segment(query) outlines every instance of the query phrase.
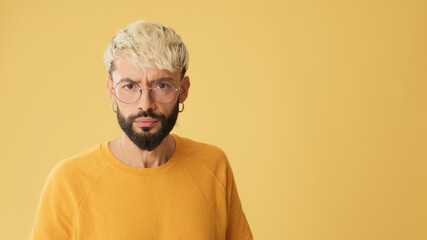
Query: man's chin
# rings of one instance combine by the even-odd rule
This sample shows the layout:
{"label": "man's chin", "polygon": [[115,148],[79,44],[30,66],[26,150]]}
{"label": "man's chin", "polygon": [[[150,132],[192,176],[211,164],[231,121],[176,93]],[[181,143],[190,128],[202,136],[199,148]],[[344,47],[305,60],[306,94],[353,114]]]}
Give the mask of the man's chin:
{"label": "man's chin", "polygon": [[135,133],[144,135],[147,134],[156,134],[158,132],[158,128],[154,127],[135,127],[133,128]]}
{"label": "man's chin", "polygon": [[148,133],[151,129],[151,127],[141,127],[141,130],[144,132]]}
{"label": "man's chin", "polygon": [[152,126],[143,126],[145,127],[138,126],[135,124],[134,123],[133,128],[134,132],[141,133],[149,133],[153,134],[159,131],[160,126],[157,125],[159,124],[156,124]]}

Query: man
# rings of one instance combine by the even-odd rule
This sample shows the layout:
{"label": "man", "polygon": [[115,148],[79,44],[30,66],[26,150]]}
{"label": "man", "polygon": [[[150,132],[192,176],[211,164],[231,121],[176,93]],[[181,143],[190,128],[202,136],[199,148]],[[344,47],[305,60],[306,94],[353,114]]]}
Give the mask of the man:
{"label": "man", "polygon": [[170,134],[179,113],[183,111],[190,85],[189,77],[185,75],[188,65],[189,56],[186,48],[180,37],[171,29],[161,25],[139,21],[118,32],[111,41],[104,55],[104,60],[108,71],[107,88],[110,100],[124,134],[115,140],[102,144],[79,155],[62,161],[52,171],[44,187],[30,239],[112,239],[116,240],[151,239],[183,239],[187,240],[220,239],[253,239],[250,229],[242,209],[232,172],[226,156],[219,148]]}

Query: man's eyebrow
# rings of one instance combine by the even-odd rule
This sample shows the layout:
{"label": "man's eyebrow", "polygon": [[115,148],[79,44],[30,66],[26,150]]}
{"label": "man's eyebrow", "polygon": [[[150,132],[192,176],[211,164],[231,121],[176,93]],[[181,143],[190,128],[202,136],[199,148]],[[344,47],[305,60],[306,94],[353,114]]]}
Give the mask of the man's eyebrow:
{"label": "man's eyebrow", "polygon": [[121,79],[117,82],[127,81],[136,82],[138,82],[130,78],[122,78],[124,79]]}
{"label": "man's eyebrow", "polygon": [[[152,80],[149,80],[149,84],[150,83],[161,81],[168,81],[172,82],[175,80],[172,78],[165,77],[163,78],[156,79]],[[140,79],[139,81],[134,80],[130,78],[122,78],[124,79],[120,79],[119,82],[125,81],[129,81],[137,83],[141,83]]]}
{"label": "man's eyebrow", "polygon": [[172,78],[164,77],[166,78],[161,78],[153,80],[148,81],[151,82],[165,81],[169,81],[172,82],[175,80]]}

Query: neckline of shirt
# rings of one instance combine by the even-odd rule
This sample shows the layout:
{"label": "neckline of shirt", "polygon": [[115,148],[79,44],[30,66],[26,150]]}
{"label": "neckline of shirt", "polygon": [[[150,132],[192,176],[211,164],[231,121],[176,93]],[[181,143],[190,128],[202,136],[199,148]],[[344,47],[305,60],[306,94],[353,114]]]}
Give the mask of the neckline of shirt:
{"label": "neckline of shirt", "polygon": [[159,175],[164,173],[173,168],[181,156],[182,151],[182,147],[181,138],[174,134],[170,134],[174,138],[175,144],[175,150],[171,158],[164,164],[160,166],[152,168],[138,168],[132,167],[122,162],[115,157],[111,151],[109,147],[109,142],[101,143],[100,148],[101,152],[106,161],[110,163],[114,167],[120,170],[130,174],[141,176],[146,176]]}

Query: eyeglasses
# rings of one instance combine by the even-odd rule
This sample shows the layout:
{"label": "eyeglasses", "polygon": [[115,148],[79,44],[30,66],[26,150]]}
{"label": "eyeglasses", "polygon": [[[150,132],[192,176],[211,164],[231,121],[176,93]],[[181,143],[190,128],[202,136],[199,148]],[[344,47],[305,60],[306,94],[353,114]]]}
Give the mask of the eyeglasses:
{"label": "eyeglasses", "polygon": [[[166,103],[172,101],[176,97],[177,93],[180,88],[180,85],[178,88],[169,80],[159,80],[150,85],[152,86],[144,89],[149,90],[150,95],[155,102],[162,103]],[[131,80],[122,80],[115,85],[113,89],[114,93],[118,100],[124,103],[133,103],[137,101],[141,97],[143,88],[141,87],[135,82]]]}

